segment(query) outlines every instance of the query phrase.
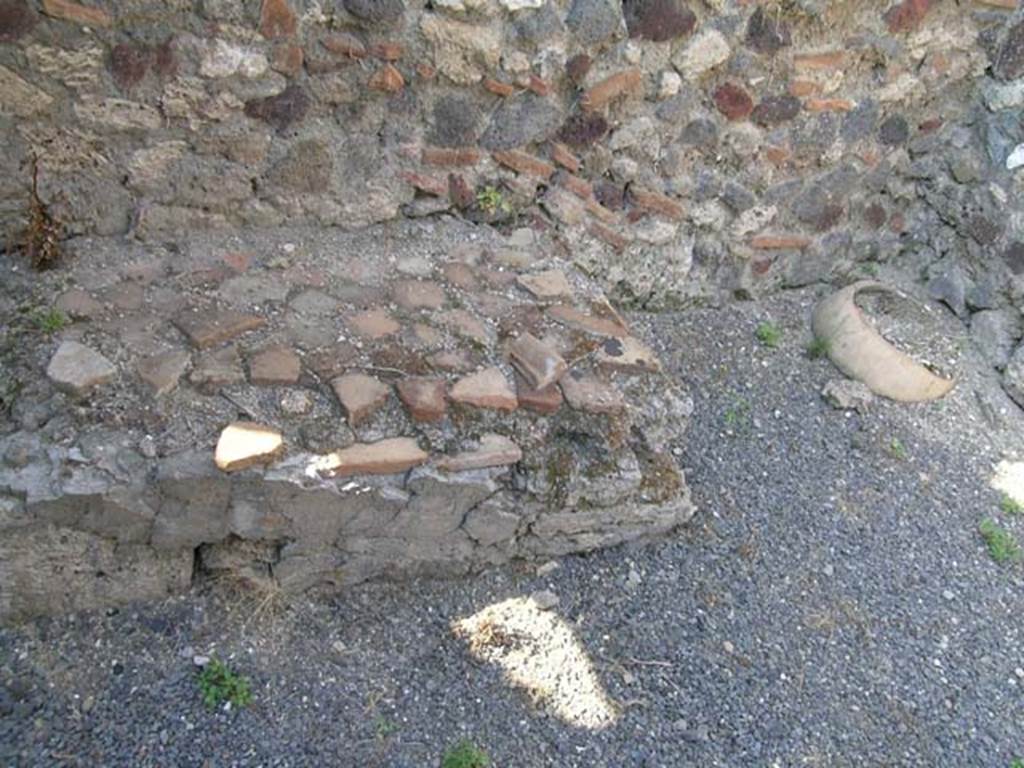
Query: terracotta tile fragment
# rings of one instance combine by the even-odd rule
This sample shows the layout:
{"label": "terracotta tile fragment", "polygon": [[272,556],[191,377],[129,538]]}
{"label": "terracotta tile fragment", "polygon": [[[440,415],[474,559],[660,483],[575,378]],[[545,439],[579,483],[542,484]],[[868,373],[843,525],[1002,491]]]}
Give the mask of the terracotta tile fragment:
{"label": "terracotta tile fragment", "polygon": [[429,457],[427,453],[420,448],[414,439],[405,437],[381,440],[373,443],[357,443],[349,447],[329,454],[323,458],[317,467],[321,475],[332,477],[344,477],[356,475],[384,475],[401,473],[426,462]]}
{"label": "terracotta tile fragment", "polygon": [[244,376],[241,359],[236,348],[232,345],[221,349],[206,353],[198,359],[190,375],[189,380],[194,387],[207,394],[213,394],[223,387],[244,382]]}
{"label": "terracotta tile fragment", "polygon": [[158,397],[173,390],[190,365],[190,356],[183,350],[168,350],[146,357],[137,364],[136,369],[141,380],[148,385],[153,395]]}
{"label": "terracotta tile fragment", "polygon": [[42,7],[43,13],[51,17],[73,22],[90,27],[109,27],[113,25],[113,17],[103,9],[89,7],[66,0],[43,0]]}
{"label": "terracotta tile fragment", "polygon": [[556,383],[540,390],[531,387],[521,376],[516,375],[516,385],[519,407],[544,415],[550,415],[561,409],[564,399],[560,388]]}
{"label": "terracotta tile fragment", "polygon": [[481,159],[481,152],[474,148],[451,148],[423,147],[421,154],[421,161],[425,164],[443,167],[475,166]]}
{"label": "terracotta tile fragment", "polygon": [[246,332],[262,327],[266,322],[260,317],[241,313],[231,310],[207,310],[195,312],[189,311],[178,316],[173,322],[189,339],[198,349],[205,349],[236,337]]}
{"label": "terracotta tile fragment", "polygon": [[568,305],[556,305],[548,308],[548,315],[564,325],[596,335],[618,337],[624,337],[628,334],[621,325],[613,320],[595,315],[588,314]]}
{"label": "terracotta tile fragment", "polygon": [[290,37],[295,34],[297,27],[297,19],[296,15],[290,6],[288,0],[263,0],[261,8],[260,25],[260,32],[267,40]]}
{"label": "terracotta tile fragment", "polygon": [[418,422],[435,422],[443,419],[447,411],[446,392],[445,380],[438,378],[415,377],[401,380],[396,385],[398,395],[409,411],[411,418]]}
{"label": "terracotta tile fragment", "polygon": [[629,196],[634,205],[643,210],[675,220],[680,221],[685,217],[685,209],[679,202],[659,192],[633,186],[629,190]]}
{"label": "terracotta tile fragment", "polygon": [[518,401],[505,376],[498,368],[492,367],[460,379],[451,389],[450,396],[453,401],[482,408],[510,411],[516,410]]}
{"label": "terracotta tile fragment", "polygon": [[589,111],[599,110],[620,96],[640,90],[642,82],[642,72],[635,67],[612,75],[598,83],[586,91],[581,98],[580,103],[583,109]]}
{"label": "terracotta tile fragment", "polygon": [[322,38],[321,43],[326,50],[335,55],[358,59],[366,58],[367,53],[366,48],[362,41],[353,35],[346,33],[338,33]]}
{"label": "terracotta tile fragment", "polygon": [[374,377],[360,373],[349,373],[332,380],[331,386],[345,411],[350,426],[356,426],[363,423],[385,404],[390,394],[390,387]]}
{"label": "terracotta tile fragment", "polygon": [[820,99],[810,99],[805,103],[805,107],[808,111],[815,112],[847,112],[852,110],[857,105],[849,99],[835,98],[822,98]]}
{"label": "terracotta tile fragment", "polygon": [[253,466],[269,464],[284,452],[284,443],[281,433],[271,427],[247,421],[239,421],[228,425],[221,433],[215,451],[215,462],[217,467],[225,472],[236,472]]}
{"label": "terracotta tile fragment", "polygon": [[516,370],[533,389],[543,389],[558,382],[569,369],[566,363],[558,351],[528,332],[520,335],[509,347],[510,361]]}
{"label": "terracotta tile fragment", "polygon": [[301,367],[300,359],[292,348],[281,344],[261,350],[249,361],[250,380],[253,384],[262,385],[289,385],[297,383],[300,375]]}
{"label": "terracotta tile fragment", "polygon": [[368,86],[371,90],[375,90],[387,93],[396,93],[402,90],[405,84],[404,78],[396,67],[389,63],[387,63],[373,74],[368,81]]}
{"label": "terracotta tile fragment", "polygon": [[401,326],[387,311],[381,308],[374,308],[352,315],[347,319],[346,324],[352,331],[358,335],[371,340],[380,339],[398,332]]}
{"label": "terracotta tile fragment", "polygon": [[445,296],[443,288],[435,282],[422,280],[401,280],[396,282],[392,290],[392,297],[396,304],[408,310],[412,310],[421,308],[434,310],[438,309],[444,304]]}
{"label": "terracotta tile fragment", "polygon": [[845,66],[847,59],[846,53],[841,50],[823,52],[794,54],[793,59],[794,67],[798,70],[831,70],[840,69]]}
{"label": "terracotta tile fragment", "polygon": [[520,275],[517,280],[518,284],[536,298],[542,300],[550,300],[573,297],[573,290],[562,270],[552,269],[539,272]]}
{"label": "terracotta tile fragment", "polygon": [[560,165],[573,173],[577,173],[581,167],[581,162],[565,145],[559,142],[552,142],[551,147],[551,157],[554,162]]}
{"label": "terracotta tile fragment", "polygon": [[446,472],[456,472],[510,465],[519,462],[522,458],[522,450],[510,439],[501,435],[488,433],[481,437],[479,447],[474,450],[461,452],[452,456],[446,456],[439,458],[434,465],[439,469]]}
{"label": "terracotta tile fragment", "polygon": [[483,81],[484,88],[490,92],[502,97],[507,97],[515,93],[516,89],[514,85],[496,80],[492,78],[485,78]]}
{"label": "terracotta tile fragment", "polygon": [[811,239],[800,235],[778,235],[766,234],[756,236],[751,239],[750,243],[753,248],[764,250],[802,250],[808,247],[812,243]]}
{"label": "terracotta tile fragment", "polygon": [[548,179],[555,171],[554,166],[525,152],[518,150],[493,151],[492,155],[496,162],[519,173],[544,179]]}

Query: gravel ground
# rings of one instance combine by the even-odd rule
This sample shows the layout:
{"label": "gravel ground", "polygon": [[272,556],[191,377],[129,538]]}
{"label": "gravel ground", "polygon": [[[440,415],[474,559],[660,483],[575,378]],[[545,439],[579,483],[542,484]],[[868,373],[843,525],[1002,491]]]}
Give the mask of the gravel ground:
{"label": "gravel ground", "polygon": [[[437,766],[446,748],[466,737],[488,751],[495,766],[992,766],[1007,768],[1024,750],[1024,567],[993,563],[977,531],[980,520],[993,516],[1024,543],[1024,518],[1006,515],[989,483],[995,463],[1023,448],[1024,416],[1008,404],[992,378],[965,362],[959,387],[942,403],[910,406],[878,401],[866,416],[831,409],[818,394],[835,372],[827,361],[806,358],[806,319],[815,294],[807,290],[760,303],[644,318],[672,372],[690,384],[697,406],[683,462],[700,509],[693,522],[666,541],[568,558],[552,569],[524,565],[490,571],[472,580],[365,586],[331,599],[281,605],[275,596],[232,596],[224,588],[144,607],[51,620],[0,632],[0,762],[14,766]],[[252,680],[254,702],[241,711],[207,711],[199,699],[193,655],[217,655]],[[754,328],[769,317],[785,332],[778,349],[754,341]],[[947,317],[949,344],[962,348],[963,328]]]}

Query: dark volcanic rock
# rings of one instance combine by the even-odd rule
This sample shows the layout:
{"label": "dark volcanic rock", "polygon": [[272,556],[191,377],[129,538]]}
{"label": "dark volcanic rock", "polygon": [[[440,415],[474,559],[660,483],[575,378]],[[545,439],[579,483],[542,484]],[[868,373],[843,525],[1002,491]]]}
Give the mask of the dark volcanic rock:
{"label": "dark volcanic rock", "polygon": [[274,127],[280,132],[284,131],[294,123],[299,122],[303,119],[309,107],[309,98],[304,90],[297,85],[291,84],[279,94],[265,98],[252,100],[245,104],[245,114],[250,117],[262,120]]}
{"label": "dark volcanic rock", "polygon": [[455,96],[448,96],[438,99],[433,108],[433,116],[434,126],[429,138],[432,144],[443,147],[461,147],[475,144],[479,133],[481,118],[479,110],[467,99]]}
{"label": "dark volcanic rock", "polygon": [[0,43],[13,42],[29,32],[35,25],[37,18],[35,12],[31,10],[23,0],[8,0],[0,3]]}
{"label": "dark volcanic rock", "polygon": [[630,37],[646,39],[655,42],[663,42],[687,35],[692,32],[696,24],[696,16],[686,5],[676,0],[623,0],[623,10]]}
{"label": "dark volcanic rock", "polygon": [[120,43],[111,50],[110,68],[113,79],[117,85],[122,91],[129,90],[140,82],[144,78],[154,59],[154,53],[149,46],[142,44]]}
{"label": "dark volcanic rock", "polygon": [[559,131],[558,136],[565,143],[573,147],[580,148],[589,146],[603,138],[609,130],[608,122],[604,117],[598,114],[586,113],[579,113],[569,117]]}
{"label": "dark volcanic rock", "polygon": [[1017,275],[1024,274],[1024,242],[1013,242],[1008,247],[1003,255],[1004,260],[1012,272]]}
{"label": "dark volcanic rock", "polygon": [[997,76],[1003,79],[1008,80],[1017,78],[1024,74],[1024,21],[1020,21],[1009,29],[998,54],[994,69]]}
{"label": "dark volcanic rock", "polygon": [[747,26],[746,45],[757,52],[768,55],[773,55],[783,48],[791,45],[791,34],[787,23],[776,18],[770,13],[766,13],[762,7],[758,7],[750,18]]}
{"label": "dark volcanic rock", "polygon": [[727,82],[719,86],[713,93],[713,99],[718,110],[730,120],[737,120],[746,118],[751,114],[754,108],[753,100],[746,90],[737,85]]}
{"label": "dark volcanic rock", "polygon": [[586,75],[589,71],[593,63],[591,57],[586,54],[580,53],[569,59],[566,65],[566,71],[571,80],[578,85],[582,82]]}
{"label": "dark volcanic rock", "polygon": [[889,146],[900,146],[904,145],[909,137],[909,127],[906,120],[902,116],[894,115],[886,119],[879,127],[879,141],[883,144]]}
{"label": "dark volcanic rock", "polygon": [[790,95],[777,95],[765,98],[752,112],[752,119],[760,125],[768,127],[778,125],[793,119],[801,111],[801,103],[799,99]]}

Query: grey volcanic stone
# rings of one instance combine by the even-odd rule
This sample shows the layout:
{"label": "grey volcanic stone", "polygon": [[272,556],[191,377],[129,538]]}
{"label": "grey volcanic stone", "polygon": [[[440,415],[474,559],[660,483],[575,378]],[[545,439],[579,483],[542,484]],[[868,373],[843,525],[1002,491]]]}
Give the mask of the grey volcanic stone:
{"label": "grey volcanic stone", "polygon": [[1015,310],[985,310],[971,315],[970,326],[970,337],[982,354],[995,368],[1002,370],[1010,360],[1016,342],[1021,336],[1022,326],[1020,314]]}
{"label": "grey volcanic stone", "polygon": [[429,139],[432,144],[443,147],[461,147],[474,145],[477,141],[481,119],[480,111],[466,98],[454,96],[444,96],[436,102],[433,109],[434,126]]}
{"label": "grey volcanic stone", "polygon": [[116,369],[103,355],[80,343],[73,341],[64,341],[58,348],[47,368],[47,375],[58,388],[76,397],[85,396],[91,389],[111,381],[116,374]]}
{"label": "grey volcanic stone", "polygon": [[507,100],[495,111],[487,128],[480,141],[481,145],[490,150],[510,149],[524,146],[545,139],[557,130],[562,120],[562,113],[558,106],[550,100],[531,93],[527,93]]}
{"label": "grey volcanic stone", "polygon": [[855,410],[861,413],[866,413],[875,398],[870,389],[861,382],[849,379],[833,379],[828,381],[822,390],[822,395],[827,402],[835,408],[842,410]]}
{"label": "grey volcanic stone", "polygon": [[598,44],[625,31],[621,3],[614,0],[574,0],[566,19],[566,26],[585,44]]}
{"label": "grey volcanic stone", "polygon": [[392,25],[401,19],[405,11],[405,5],[403,0],[344,0],[345,10],[362,21],[373,24]]}
{"label": "grey volcanic stone", "polygon": [[995,63],[995,72],[1002,80],[1012,80],[1024,74],[1024,21],[1018,21],[1014,26],[1010,27],[1007,32]]}
{"label": "grey volcanic stone", "polygon": [[855,141],[865,138],[874,131],[878,118],[878,106],[876,102],[870,99],[865,99],[845,115],[840,130],[840,137],[847,141]]}
{"label": "grey volcanic stone", "polygon": [[292,146],[287,155],[274,167],[269,176],[270,182],[292,191],[311,194],[326,192],[330,184],[333,167],[333,157],[326,143],[320,140],[311,139],[298,142]]}
{"label": "grey volcanic stone", "polygon": [[147,546],[118,544],[114,539],[98,537],[85,532],[46,526],[28,526],[4,532],[0,543],[0,615],[6,621],[120,604],[133,600],[162,598],[186,590],[191,582],[193,566],[193,550],[183,549],[167,553],[159,553]]}
{"label": "grey volcanic stone", "polygon": [[1007,393],[1020,407],[1024,409],[1024,344],[1020,344],[1010,358],[1005,368],[1002,381],[1003,387]]}
{"label": "grey volcanic stone", "polygon": [[894,115],[889,117],[883,122],[879,128],[879,140],[884,144],[888,146],[900,146],[906,143],[909,137],[909,127],[905,118],[900,115]]}
{"label": "grey volcanic stone", "polygon": [[527,45],[537,46],[565,34],[565,25],[555,4],[550,2],[545,2],[541,7],[532,12],[525,12],[517,14],[514,18],[515,34],[520,42]]}
{"label": "grey volcanic stone", "polygon": [[714,121],[707,118],[698,118],[691,121],[684,127],[680,138],[683,143],[701,147],[712,146],[716,143],[718,135],[718,128]]}

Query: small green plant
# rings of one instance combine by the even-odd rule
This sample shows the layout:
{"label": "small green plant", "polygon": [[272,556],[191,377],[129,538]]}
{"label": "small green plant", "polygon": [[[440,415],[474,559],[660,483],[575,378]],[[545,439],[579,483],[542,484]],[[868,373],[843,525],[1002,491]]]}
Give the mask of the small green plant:
{"label": "small green plant", "polygon": [[889,454],[894,458],[901,461],[907,459],[907,452],[906,448],[898,438],[894,437],[890,441],[888,448]]}
{"label": "small green plant", "polygon": [[442,759],[441,768],[487,768],[490,764],[490,759],[486,752],[467,740],[463,740],[446,751]]}
{"label": "small green plant", "polygon": [[750,411],[750,405],[748,401],[741,397],[736,397],[731,406],[726,409],[723,416],[723,420],[728,427],[735,429],[742,429],[746,427]]}
{"label": "small green plant", "polygon": [[995,562],[1001,564],[1019,560],[1021,556],[1021,549],[1011,534],[998,526],[993,519],[984,519],[979,526],[979,531],[988,549],[990,555]]}
{"label": "small green plant", "polygon": [[759,324],[755,331],[755,337],[763,346],[774,349],[780,344],[782,337],[782,330],[772,322],[767,321]]}
{"label": "small green plant", "polygon": [[1010,768],[1024,768],[1024,758],[1016,758],[1010,763]]}
{"label": "small green plant", "polygon": [[872,262],[866,262],[859,265],[858,269],[863,274],[870,277],[877,277],[879,272],[878,265]]}
{"label": "small green plant", "polygon": [[57,333],[66,327],[68,323],[67,317],[58,309],[54,308],[46,310],[37,310],[32,316],[32,320],[37,329],[44,333],[49,334]]}
{"label": "small green plant", "polygon": [[199,674],[198,682],[203,701],[208,708],[213,709],[227,701],[233,708],[241,708],[247,706],[252,700],[249,679],[233,671],[224,663],[216,659],[211,659]]}
{"label": "small green plant", "polygon": [[1002,512],[1008,515],[1019,515],[1024,514],[1024,504],[1009,495],[1004,493],[1000,499],[999,506]]}
{"label": "small green plant", "polygon": [[502,193],[498,189],[488,186],[480,190],[477,194],[476,200],[479,208],[488,215],[492,215],[500,211],[505,212],[509,211],[509,206]]}
{"label": "small green plant", "polygon": [[830,341],[827,339],[816,337],[807,345],[806,352],[809,359],[817,359],[825,357],[830,353]]}
{"label": "small green plant", "polygon": [[398,724],[382,715],[379,715],[375,721],[375,729],[378,741],[385,741],[398,730]]}

